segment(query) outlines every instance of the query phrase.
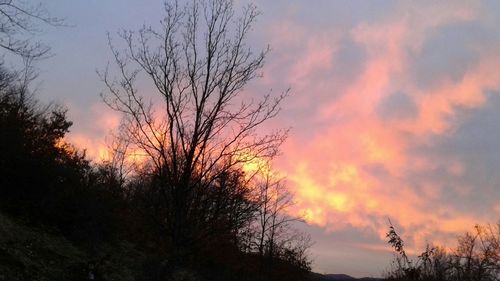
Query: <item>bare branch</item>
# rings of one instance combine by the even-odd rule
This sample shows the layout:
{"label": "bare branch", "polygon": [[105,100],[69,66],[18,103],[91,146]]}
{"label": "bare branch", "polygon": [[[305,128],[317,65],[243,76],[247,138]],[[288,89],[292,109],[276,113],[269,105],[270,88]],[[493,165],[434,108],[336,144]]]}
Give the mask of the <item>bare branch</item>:
{"label": "bare branch", "polygon": [[50,51],[50,47],[42,42],[32,40],[33,36],[40,32],[37,23],[53,26],[63,26],[64,20],[59,18],[51,17],[45,8],[41,3],[35,4],[29,4],[25,1],[19,0],[0,0],[0,47],[12,53],[31,60],[44,58],[48,56]]}

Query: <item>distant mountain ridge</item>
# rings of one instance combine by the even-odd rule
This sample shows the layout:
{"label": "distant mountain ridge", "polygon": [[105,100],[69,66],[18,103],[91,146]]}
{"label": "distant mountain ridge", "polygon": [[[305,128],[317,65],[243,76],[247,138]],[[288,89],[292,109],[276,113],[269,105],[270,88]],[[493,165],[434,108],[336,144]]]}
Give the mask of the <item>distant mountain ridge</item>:
{"label": "distant mountain ridge", "polygon": [[326,274],[312,273],[313,277],[312,276],[312,280],[317,281],[352,281],[356,280],[371,281],[379,281],[383,279],[377,278],[367,277],[359,278],[355,278],[351,276],[344,274]]}

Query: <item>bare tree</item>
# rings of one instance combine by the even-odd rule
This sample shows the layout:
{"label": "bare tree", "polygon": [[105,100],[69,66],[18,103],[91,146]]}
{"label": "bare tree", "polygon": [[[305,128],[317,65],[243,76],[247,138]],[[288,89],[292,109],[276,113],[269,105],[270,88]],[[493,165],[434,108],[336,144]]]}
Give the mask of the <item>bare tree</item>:
{"label": "bare tree", "polygon": [[266,172],[262,181],[258,185],[258,201],[259,203],[257,225],[258,230],[256,231],[257,245],[258,252],[261,257],[267,256],[271,258],[274,257],[281,240],[288,240],[282,235],[288,235],[290,232],[290,223],[301,219],[287,215],[288,210],[293,204],[292,195],[285,186],[282,179],[276,179],[271,172]]}
{"label": "bare tree", "polygon": [[250,251],[257,253],[260,258],[260,271],[261,276],[271,276],[279,273],[280,264],[285,263],[289,265],[293,265],[297,271],[298,276],[302,276],[301,273],[309,271],[311,262],[306,252],[312,244],[309,236],[294,227],[295,223],[302,221],[300,217],[290,215],[291,209],[294,203],[292,195],[287,188],[283,179],[273,172],[268,165],[264,165],[264,167],[260,167],[259,172],[253,179],[255,187],[257,207],[256,218],[253,222],[250,233],[251,242]]}
{"label": "bare tree", "polygon": [[500,223],[493,227],[490,225],[484,226],[476,225],[474,233],[467,233],[459,237],[458,241],[458,245],[452,256],[452,265],[453,275],[456,279],[463,280],[500,280]]}
{"label": "bare tree", "polygon": [[63,24],[63,20],[59,18],[51,17],[45,8],[41,3],[35,4],[20,0],[0,0],[0,47],[22,57],[30,60],[42,58],[49,54],[50,48],[49,46],[39,41],[34,41],[32,37],[36,34],[40,32],[39,23],[51,25],[55,26]]}
{"label": "bare tree", "polygon": [[433,247],[427,246],[425,250],[416,259],[412,260],[407,256],[404,250],[404,243],[391,224],[389,232],[387,236],[396,253],[396,258],[393,269],[387,274],[387,280],[425,280],[482,281],[495,281],[500,280],[500,223],[493,227],[489,225],[485,226],[476,225],[474,233],[466,233],[458,238],[458,245],[453,251],[448,252],[442,247]]}
{"label": "bare tree", "polygon": [[[280,104],[287,93],[274,97],[266,93],[260,100],[256,97],[245,98],[243,91],[248,82],[259,76],[267,50],[254,53],[245,42],[258,13],[254,6],[247,5],[240,16],[236,16],[231,0],[211,0],[207,1],[194,1],[190,4],[182,7],[177,2],[165,1],[164,6],[165,14],[159,31],[145,26],[137,32],[123,31],[118,34],[125,44],[124,50],[118,50],[110,38],[110,46],[117,77],[111,76],[109,67],[99,73],[107,89],[103,96],[104,101],[113,109],[123,113],[123,137],[131,140],[132,149],[140,149],[146,156],[146,160],[154,171],[159,183],[157,189],[165,211],[163,221],[168,234],[176,246],[188,243],[189,232],[187,228],[197,210],[197,199],[201,191],[217,183],[221,177],[253,159],[274,157],[286,136],[286,130],[277,130],[265,135],[259,135],[256,130],[266,121],[276,116],[280,109]],[[153,90],[147,87],[140,89],[138,84],[144,77],[154,89],[156,97],[147,96]]]}

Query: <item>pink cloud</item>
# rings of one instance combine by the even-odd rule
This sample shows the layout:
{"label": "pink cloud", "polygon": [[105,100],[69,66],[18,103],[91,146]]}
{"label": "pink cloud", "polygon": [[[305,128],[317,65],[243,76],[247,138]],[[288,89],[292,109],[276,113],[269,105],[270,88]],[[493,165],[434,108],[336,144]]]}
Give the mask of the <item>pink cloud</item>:
{"label": "pink cloud", "polygon": [[[414,148],[420,145],[428,145],[433,136],[451,134],[455,125],[452,121],[462,108],[479,108],[487,102],[485,90],[500,90],[500,57],[492,53],[483,53],[473,67],[457,81],[446,80],[425,91],[415,84],[409,64],[408,52],[418,53],[430,33],[440,26],[458,22],[475,20],[478,6],[474,4],[466,5],[425,7],[402,4],[398,15],[380,24],[360,24],[348,33],[352,40],[364,48],[367,55],[362,71],[354,76],[348,86],[341,89],[341,94],[336,96],[328,95],[337,86],[331,81],[327,82],[329,87],[318,88],[315,74],[333,69],[337,66],[329,63],[334,59],[336,42],[343,37],[332,37],[333,44],[310,40],[318,35],[301,32],[285,38],[294,38],[290,43],[311,42],[296,56],[290,77],[301,82],[298,90],[309,89],[322,91],[312,94],[320,99],[312,102],[318,113],[310,118],[308,122],[325,124],[321,130],[315,130],[308,140],[303,136],[292,138],[284,148],[284,156],[278,162],[278,167],[288,176],[288,180],[296,195],[296,214],[304,214],[309,222],[333,231],[350,226],[370,229],[384,239],[388,216],[396,222],[418,247],[422,247],[432,236],[438,240],[450,242],[456,233],[466,231],[476,223],[484,222],[493,217],[466,215],[450,205],[440,206],[440,198],[444,191],[441,183],[433,179],[426,179],[416,183],[409,180],[408,174],[434,170],[443,165],[451,176],[461,176],[468,167],[454,158],[443,158],[439,162],[414,152]],[[403,91],[410,97],[418,110],[414,118],[386,120],[378,116],[377,107],[383,100],[396,91]]]}
{"label": "pink cloud", "polygon": [[[80,122],[74,124],[74,126],[66,137],[66,139],[80,149],[85,149],[87,157],[96,161],[102,161],[108,157],[108,146],[106,142],[106,136],[111,137],[110,134],[117,129],[120,123],[120,115],[109,108],[103,103],[94,103],[87,111],[83,111],[77,107],[69,105],[71,117],[69,118],[76,120],[80,120]],[[85,120],[85,118],[91,118],[91,120]]]}

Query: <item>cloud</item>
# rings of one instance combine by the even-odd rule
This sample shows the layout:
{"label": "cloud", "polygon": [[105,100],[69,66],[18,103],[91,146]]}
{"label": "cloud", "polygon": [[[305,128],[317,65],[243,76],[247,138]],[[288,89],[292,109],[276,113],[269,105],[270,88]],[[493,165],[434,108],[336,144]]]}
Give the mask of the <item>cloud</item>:
{"label": "cloud", "polygon": [[402,119],[414,119],[417,117],[418,109],[412,98],[401,92],[391,94],[383,98],[378,104],[376,109],[379,117],[383,120],[388,121]]}
{"label": "cloud", "polygon": [[109,108],[103,103],[93,103],[88,110],[83,110],[78,106],[71,104],[69,106],[70,120],[78,120],[71,129],[70,133],[66,137],[68,141],[80,149],[84,149],[88,158],[97,161],[105,160],[108,156],[108,145],[105,139],[111,137],[111,133],[117,129],[120,123],[120,115]]}
{"label": "cloud", "polygon": [[[294,132],[283,148],[283,157],[277,161],[277,167],[288,176],[288,181],[296,195],[296,214],[304,214],[309,222],[335,232],[353,226],[376,234],[384,240],[389,217],[397,224],[413,246],[421,247],[431,239],[437,242],[452,242],[458,233],[471,229],[475,223],[493,222],[497,215],[495,202],[474,202],[464,203],[471,194],[484,193],[498,199],[498,185],[480,186],[482,174],[470,167],[469,159],[462,157],[459,147],[447,152],[442,147],[443,139],[453,140],[458,137],[457,132],[464,124],[457,121],[467,118],[466,111],[479,116],[491,99],[486,93],[500,91],[499,57],[491,46],[500,46],[500,35],[492,36],[480,19],[481,6],[472,2],[455,3],[451,5],[425,5],[421,3],[405,2],[394,9],[396,13],[378,22],[360,22],[348,30],[327,29],[313,30],[287,19],[286,26],[296,26],[294,35],[271,29],[273,40],[288,43],[276,60],[270,62],[274,69],[285,69],[279,74],[270,73],[267,82],[280,83],[284,71],[292,86],[293,92],[297,92],[290,103],[303,109],[310,114],[294,121]],[[474,30],[486,30],[487,36],[475,36],[468,33],[464,40],[459,37],[460,31],[470,32],[471,25]],[[473,162],[480,167],[488,164],[485,157]],[[480,48],[482,40],[487,40],[489,48]],[[347,52],[343,46],[354,46],[352,53]],[[295,50],[291,61],[287,50]],[[477,137],[489,139],[485,131]],[[350,59],[354,64],[338,63]],[[285,110],[283,120],[290,119]],[[500,153],[500,147],[491,149]],[[470,179],[465,182],[460,181],[465,177]],[[479,209],[489,211],[482,214]]]}
{"label": "cloud", "polygon": [[[316,232],[326,230],[338,239],[338,244],[346,243],[359,249],[381,250],[389,217],[413,249],[431,241],[452,243],[457,234],[470,229],[475,223],[492,222],[500,215],[498,175],[500,148],[500,136],[497,132],[500,87],[498,13],[491,3],[472,1],[437,2],[433,1],[348,1],[344,2],[318,1],[313,4],[296,1],[281,14],[286,1],[261,1],[261,8],[264,12],[263,24],[256,26],[257,41],[269,42],[272,50],[267,59],[263,78],[245,90],[252,93],[263,90],[292,88],[292,95],[283,106],[282,115],[272,125],[293,126],[292,134],[283,147],[283,155],[274,166],[287,177],[288,184],[295,194],[297,203],[293,212],[305,216]],[[89,156],[99,158],[105,146],[104,136],[119,124],[119,116],[97,103],[86,111],[70,105],[71,119],[78,120],[68,138],[80,147],[86,147]],[[355,237],[354,241],[345,237]]]}

